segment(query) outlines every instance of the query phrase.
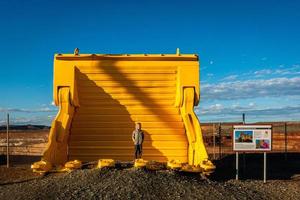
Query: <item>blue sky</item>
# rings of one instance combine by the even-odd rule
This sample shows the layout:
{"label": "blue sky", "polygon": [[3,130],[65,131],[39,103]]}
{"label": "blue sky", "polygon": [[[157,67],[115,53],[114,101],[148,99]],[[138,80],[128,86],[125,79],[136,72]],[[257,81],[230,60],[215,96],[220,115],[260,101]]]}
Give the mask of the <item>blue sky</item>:
{"label": "blue sky", "polygon": [[56,112],[56,108],[51,105],[52,97],[53,57],[54,53],[70,53],[78,46],[83,53],[175,53],[176,47],[180,48],[182,53],[198,53],[201,61],[201,103],[195,110],[202,122],[215,121],[240,121],[241,113],[245,112],[248,122],[261,121],[300,120],[300,1],[271,1],[163,1],[61,1],[29,0],[25,1],[9,0],[1,0],[0,5],[0,17],[1,21],[0,32],[0,69],[0,88],[1,92],[0,105],[0,123],[4,123],[5,113],[10,111],[13,124],[44,124],[49,125]]}

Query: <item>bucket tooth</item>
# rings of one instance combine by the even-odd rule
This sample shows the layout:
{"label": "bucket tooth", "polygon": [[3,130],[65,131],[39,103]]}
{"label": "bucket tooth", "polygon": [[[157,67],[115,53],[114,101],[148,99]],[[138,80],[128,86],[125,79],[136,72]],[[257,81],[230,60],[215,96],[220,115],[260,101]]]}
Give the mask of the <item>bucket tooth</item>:
{"label": "bucket tooth", "polygon": [[172,160],[167,162],[167,167],[174,170],[178,170],[182,168],[182,162],[178,160]]}
{"label": "bucket tooth", "polygon": [[41,161],[36,162],[31,165],[31,170],[32,168],[33,172],[42,173],[49,172],[52,168],[52,166],[50,162],[45,161],[41,160]]}
{"label": "bucket tooth", "polygon": [[148,161],[146,164],[146,169],[151,170],[162,170],[166,168],[166,164],[161,162],[156,162],[158,161],[150,160],[152,161]]}
{"label": "bucket tooth", "polygon": [[187,164],[185,165],[183,165],[181,169],[181,171],[193,173],[199,173],[203,172],[203,169],[199,166],[195,166]]}
{"label": "bucket tooth", "polygon": [[80,169],[82,166],[82,162],[78,160],[73,160],[75,161],[70,161],[66,162],[64,166],[66,170],[71,170]]}
{"label": "bucket tooth", "polygon": [[102,168],[111,168],[115,167],[116,163],[113,159],[100,159],[98,162],[97,168],[101,169]]}
{"label": "bucket tooth", "polygon": [[137,168],[142,168],[146,167],[147,163],[147,161],[142,159],[135,159],[134,163],[134,167]]}

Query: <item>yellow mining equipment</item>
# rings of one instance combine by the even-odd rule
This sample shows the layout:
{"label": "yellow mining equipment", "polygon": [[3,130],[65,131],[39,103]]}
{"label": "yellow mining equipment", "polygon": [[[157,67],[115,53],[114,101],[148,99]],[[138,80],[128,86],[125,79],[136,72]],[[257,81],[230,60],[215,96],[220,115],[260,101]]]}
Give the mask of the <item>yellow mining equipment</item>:
{"label": "yellow mining equipment", "polygon": [[[178,49],[177,54],[79,54],[77,49],[74,54],[56,54],[54,60],[54,82],[53,95],[55,104],[59,107],[59,111],[51,126],[48,144],[42,158],[43,162],[50,163],[52,167],[63,166],[67,161],[78,160],[86,162],[102,159],[111,159],[123,161],[133,160],[133,144],[131,140],[131,135],[136,122],[140,122],[145,136],[143,147],[143,159],[164,162],[175,161],[202,168],[202,172],[211,172],[215,167],[209,160],[202,138],[200,124],[194,112],[194,107],[199,101],[199,63],[198,56],[193,54],[180,54]],[[42,164],[39,170],[43,170]],[[40,167],[35,165],[36,170]]]}

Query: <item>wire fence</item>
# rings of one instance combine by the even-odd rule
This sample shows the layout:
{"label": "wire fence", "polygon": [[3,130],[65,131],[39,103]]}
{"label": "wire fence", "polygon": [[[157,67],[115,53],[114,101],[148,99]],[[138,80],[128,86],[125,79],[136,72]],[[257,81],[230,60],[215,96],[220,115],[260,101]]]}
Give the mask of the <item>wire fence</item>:
{"label": "wire fence", "polygon": [[[240,125],[243,123],[205,123],[207,124],[202,124],[202,128],[203,138],[209,155],[211,159],[215,160],[216,159],[220,159],[226,155],[234,153],[233,148],[233,125]],[[272,151],[270,152],[277,153],[300,153],[300,122],[269,122],[267,123],[255,123],[258,124],[268,124],[272,125]]]}
{"label": "wire fence", "polygon": [[[202,123],[201,126],[203,135],[203,139],[207,149],[210,159],[214,160],[223,158],[226,155],[234,153],[232,146],[232,141],[233,125],[242,124],[240,123]],[[46,146],[48,139],[49,129],[43,129],[39,130],[28,130],[24,131],[20,130],[9,130],[9,155],[20,155],[41,156]],[[265,124],[272,124],[272,152],[283,153],[291,153],[300,152],[300,122],[276,122],[271,123],[264,123]],[[7,155],[7,135],[5,129],[0,132],[0,155]],[[259,124],[263,124],[263,123],[256,123]]]}
{"label": "wire fence", "polygon": [[[44,150],[48,140],[48,135],[49,131],[45,130],[23,131],[16,131],[12,130],[9,134],[9,154],[12,155],[33,155],[38,156],[42,155],[43,150]],[[7,154],[7,144],[6,133],[1,132],[3,133],[0,133],[0,155]]]}

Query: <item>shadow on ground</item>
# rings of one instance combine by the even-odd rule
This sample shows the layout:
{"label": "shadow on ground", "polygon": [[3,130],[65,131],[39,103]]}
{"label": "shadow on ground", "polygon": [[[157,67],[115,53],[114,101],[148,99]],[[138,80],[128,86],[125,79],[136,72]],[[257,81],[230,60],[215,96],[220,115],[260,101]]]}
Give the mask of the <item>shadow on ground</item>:
{"label": "shadow on ground", "polygon": [[[286,180],[290,179],[295,175],[300,174],[300,153],[288,153],[285,157],[285,153],[268,153],[267,156],[267,180]],[[259,153],[257,154],[253,153],[249,154],[242,154],[242,152],[239,156],[239,179],[242,180],[250,179],[253,180],[263,180],[263,153]],[[228,155],[219,160],[215,160],[216,168],[214,173],[210,177],[211,180],[222,181],[226,181],[230,179],[235,179],[235,164],[236,160],[235,158],[235,154],[231,155]]]}
{"label": "shadow on ground", "polygon": [[[9,160],[10,160],[10,164],[11,166],[18,165],[30,165],[34,162],[40,161],[41,160],[41,156],[37,156],[21,155],[10,155]],[[0,165],[6,165],[6,155],[0,155]]]}
{"label": "shadow on ground", "polygon": [[[271,153],[267,155],[267,180],[287,180],[292,179],[296,175],[300,175],[300,153],[288,153],[286,157],[284,153]],[[245,154],[245,162],[242,154],[239,155],[240,171],[239,176],[240,180],[263,180],[263,153],[257,154],[252,153],[250,154]],[[216,168],[215,172],[210,175],[208,179],[215,181],[227,181],[231,179],[235,179],[235,155],[227,155],[221,159],[214,162],[216,164]],[[13,155],[10,158],[10,165],[13,166],[24,165],[28,165],[28,169],[32,163],[40,160],[42,158],[39,156]],[[6,155],[0,155],[0,165],[6,165]]]}

